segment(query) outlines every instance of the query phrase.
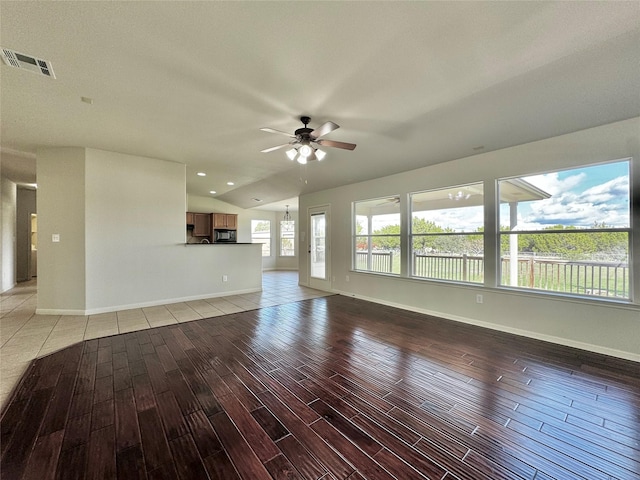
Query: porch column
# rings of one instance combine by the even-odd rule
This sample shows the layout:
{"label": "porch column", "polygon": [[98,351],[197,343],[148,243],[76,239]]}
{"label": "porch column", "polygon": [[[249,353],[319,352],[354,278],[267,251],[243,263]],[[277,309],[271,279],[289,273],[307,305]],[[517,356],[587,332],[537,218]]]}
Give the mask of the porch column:
{"label": "porch column", "polygon": [[367,242],[368,240],[367,249],[367,270],[371,272],[372,266],[372,232],[373,234],[372,227],[372,216],[370,213],[367,217],[368,221],[368,233]]}
{"label": "porch column", "polygon": [[[518,234],[509,234],[510,260],[510,286],[518,286]],[[518,202],[509,202],[510,210],[510,230],[512,231],[517,225],[517,220]]]}

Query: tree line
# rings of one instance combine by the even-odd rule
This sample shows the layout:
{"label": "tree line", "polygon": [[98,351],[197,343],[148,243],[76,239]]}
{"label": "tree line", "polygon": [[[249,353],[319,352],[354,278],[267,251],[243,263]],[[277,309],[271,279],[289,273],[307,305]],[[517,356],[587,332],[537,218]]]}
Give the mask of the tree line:
{"label": "tree line", "polygon": [[[592,259],[596,256],[603,260],[628,258],[628,234],[624,232],[594,232],[573,226],[555,225],[546,227],[538,233],[518,233],[518,254],[561,257],[567,259]],[[413,217],[412,227],[414,252],[421,254],[431,253],[481,255],[483,251],[483,226],[472,232],[460,235],[446,235],[456,233],[453,229],[442,227],[429,220]],[[400,225],[389,225],[376,230],[372,234],[372,245],[374,250],[400,250]],[[509,252],[510,235],[501,235],[501,248],[503,256]],[[357,242],[357,249],[367,251],[367,237],[358,237]],[[604,229],[609,228],[605,223],[594,223],[593,229]],[[355,235],[362,234],[363,228],[358,222]],[[509,227],[501,227],[501,231],[509,231]],[[419,234],[444,234],[442,235],[421,235]]]}

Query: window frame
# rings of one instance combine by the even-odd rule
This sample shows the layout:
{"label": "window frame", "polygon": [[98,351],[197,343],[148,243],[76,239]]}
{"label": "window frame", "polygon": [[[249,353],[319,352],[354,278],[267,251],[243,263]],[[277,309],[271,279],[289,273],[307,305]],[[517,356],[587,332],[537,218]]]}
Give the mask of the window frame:
{"label": "window frame", "polygon": [[[640,273],[636,256],[639,256],[640,234],[637,230],[640,217],[640,205],[637,201],[640,184],[640,161],[633,156],[621,156],[599,161],[568,162],[558,168],[553,165],[548,165],[543,169],[511,169],[508,176],[500,177],[493,175],[474,179],[464,185],[482,184],[484,194],[483,202],[484,232],[459,232],[468,235],[476,234],[483,235],[484,279],[482,283],[440,279],[431,277],[414,276],[412,256],[413,248],[412,236],[413,218],[410,194],[419,192],[410,192],[406,190],[399,195],[392,195],[400,199],[400,274],[392,276],[406,281],[452,283],[460,287],[498,292],[508,292],[519,295],[551,298],[596,304],[614,303],[618,305],[640,306]],[[627,236],[628,275],[626,282],[627,296],[622,297],[583,295],[562,291],[528,288],[520,288],[502,284],[502,235],[511,235],[500,230],[501,201],[499,197],[499,180],[530,177],[547,173],[575,170],[618,162],[626,162],[628,167],[629,223],[626,227],[612,227],[599,230],[591,229],[586,232],[624,232]],[[385,196],[351,201],[351,262],[350,271],[359,274],[389,275],[384,273],[357,268],[356,259],[357,246],[356,241],[357,216],[355,206],[359,202],[388,198]],[[445,184],[443,187],[438,185],[421,191],[442,190],[457,187]],[[528,233],[524,229],[517,233]],[[542,233],[537,230],[531,233]]]}
{"label": "window frame", "polygon": [[[497,252],[496,279],[496,288],[504,290],[511,290],[546,295],[554,295],[600,301],[611,301],[634,302],[634,284],[632,263],[631,259],[633,238],[632,183],[633,157],[627,157],[603,162],[598,162],[519,175],[496,178],[495,182],[496,194],[498,199],[496,207],[496,248]],[[565,229],[533,229],[501,230],[501,219],[500,182],[516,179],[522,179],[534,176],[573,171],[623,162],[627,163],[629,218],[628,227],[597,227],[591,228],[585,227]],[[583,287],[584,293],[573,291],[570,284],[568,290],[556,290],[544,288],[536,288],[536,284],[543,280],[536,282],[535,277],[536,267],[535,252],[528,256],[529,268],[531,272],[528,286],[502,283],[507,276],[504,271],[505,263],[502,245],[503,239],[519,235],[562,235],[597,234],[602,233],[625,233],[627,238],[626,251],[626,279],[623,271],[623,291],[626,290],[628,296],[609,296],[609,278],[606,289],[594,288],[595,277],[598,277],[599,287],[602,287],[602,268],[595,275],[595,265],[599,265],[609,273],[609,268],[614,268],[614,289],[617,288],[617,268],[622,268],[614,262],[609,265],[602,261],[598,262],[593,260],[574,258],[564,258],[559,257],[557,262],[550,262],[543,259],[537,264],[554,263],[564,265],[564,269],[559,266],[556,275],[558,279],[555,283],[562,283],[558,278],[563,277],[562,282],[566,282],[566,272],[560,270],[566,270],[566,266],[570,267],[570,283],[573,278],[573,266],[577,270],[576,276],[580,276],[580,266],[584,267],[584,284],[580,286],[580,277],[576,281],[576,291]],[[591,288],[587,288],[588,277],[591,277]],[[515,273],[520,277],[518,265]],[[586,272],[590,265],[591,275]],[[604,289],[607,295],[601,295]],[[514,274],[510,271],[509,278]],[[518,263],[521,263],[519,254]],[[538,270],[542,270],[541,265]]]}
{"label": "window frame", "polygon": [[[264,259],[272,256],[271,251],[272,253],[272,242],[271,227],[272,221],[268,219],[251,219],[251,243],[259,243],[263,245],[261,248],[261,255]],[[254,226],[254,221],[257,225],[257,223],[267,222],[269,225],[269,236],[268,241],[256,241]],[[265,244],[268,251],[265,256]]]}
{"label": "window frame", "polygon": [[[296,228],[296,224],[295,220],[291,220],[287,221],[283,220],[279,220],[279,245],[278,252],[279,256],[285,258],[289,258],[296,257],[296,243],[295,238]],[[291,250],[292,253],[288,255],[283,254],[283,240],[291,240],[292,247]],[[284,237],[283,231],[284,233],[283,224],[291,224],[291,237]]]}
{"label": "window frame", "polygon": [[[484,285],[486,232],[485,216],[484,212],[486,207],[485,196],[485,185],[484,181],[473,182],[412,192],[408,194],[409,209],[408,207],[409,227],[407,237],[407,254],[409,263],[408,274],[410,278],[422,281],[450,282],[458,284]],[[483,222],[481,232],[470,229],[459,232],[451,231],[414,233],[414,205],[413,196],[430,193],[448,193],[449,200],[456,201],[449,191],[454,192],[472,191],[477,188],[481,189],[482,202],[477,205],[469,205],[469,209],[480,207],[482,211]],[[458,278],[447,278],[434,276],[418,275],[416,271],[416,256],[414,248],[415,239],[425,237],[439,238],[448,236],[457,237],[481,237],[482,252],[475,255],[469,255],[465,253],[459,256],[449,255],[432,255],[436,264],[442,263],[438,258],[448,258],[451,264],[462,263]],[[435,268],[424,265],[423,270],[432,270]],[[469,280],[470,276],[476,278],[479,274],[479,279],[475,281]],[[435,266],[439,270],[443,266]],[[437,210],[451,210],[449,209],[433,209]],[[419,256],[430,257],[423,254]],[[468,198],[472,197],[470,193]]]}
{"label": "window frame", "polygon": [[[401,198],[400,195],[390,195],[369,199],[357,200],[352,202],[352,225],[351,248],[352,256],[351,267],[352,271],[366,273],[399,277],[402,270],[402,232],[403,226],[402,211],[400,207]],[[369,225],[367,225],[367,234],[357,233],[358,221],[357,206],[358,204],[389,201],[391,200],[398,205],[398,211],[386,214],[397,214],[399,223],[399,232],[396,234],[374,234]],[[373,238],[398,238],[398,250],[397,255],[392,249],[388,252],[381,252],[374,254],[373,249]],[[366,238],[367,250],[367,268],[358,268],[358,254],[362,252],[357,247],[359,238]],[[382,260],[374,263],[378,265],[387,263],[382,255],[388,255],[389,271],[375,270],[373,258],[374,255],[379,255]],[[399,259],[396,264],[399,268],[397,273],[394,273],[393,260],[396,256]]]}

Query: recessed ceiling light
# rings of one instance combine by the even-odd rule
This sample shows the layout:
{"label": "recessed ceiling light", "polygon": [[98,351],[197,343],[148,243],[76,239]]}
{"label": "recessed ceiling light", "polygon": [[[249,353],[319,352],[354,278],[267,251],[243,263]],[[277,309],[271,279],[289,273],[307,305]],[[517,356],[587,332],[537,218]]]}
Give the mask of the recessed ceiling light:
{"label": "recessed ceiling light", "polygon": [[204,172],[199,172],[198,171],[197,176],[201,176],[202,177],[206,176],[206,173]]}
{"label": "recessed ceiling light", "polygon": [[212,190],[208,192],[211,194],[216,194],[216,191]]}
{"label": "recessed ceiling light", "polygon": [[228,182],[227,183],[228,186],[233,186],[234,184],[235,183],[230,181]]}

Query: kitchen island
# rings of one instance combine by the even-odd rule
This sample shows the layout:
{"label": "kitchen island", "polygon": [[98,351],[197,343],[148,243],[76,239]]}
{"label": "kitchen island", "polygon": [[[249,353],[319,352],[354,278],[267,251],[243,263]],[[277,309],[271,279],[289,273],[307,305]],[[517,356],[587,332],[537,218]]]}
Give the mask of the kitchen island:
{"label": "kitchen island", "polygon": [[[183,283],[185,287],[184,296],[180,301],[213,297],[262,291],[262,263],[261,244],[247,243],[186,243],[181,256],[185,265]],[[211,248],[190,248],[195,246],[209,247]]]}

